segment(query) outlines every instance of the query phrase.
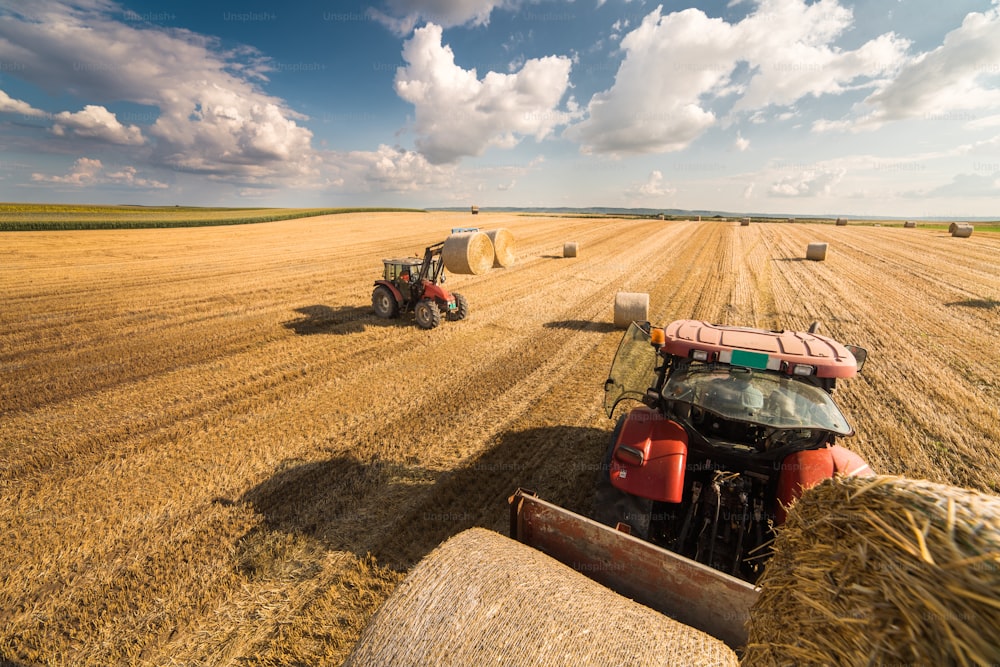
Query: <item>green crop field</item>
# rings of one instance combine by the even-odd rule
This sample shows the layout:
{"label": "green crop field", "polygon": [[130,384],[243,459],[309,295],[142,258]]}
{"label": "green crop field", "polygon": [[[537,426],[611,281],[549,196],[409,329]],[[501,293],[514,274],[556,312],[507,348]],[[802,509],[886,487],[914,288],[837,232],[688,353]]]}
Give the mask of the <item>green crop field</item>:
{"label": "green crop field", "polygon": [[323,215],[366,212],[420,212],[415,209],[370,208],[238,208],[167,206],[92,205],[16,203],[0,203],[0,231],[23,231],[186,227],[249,224]]}

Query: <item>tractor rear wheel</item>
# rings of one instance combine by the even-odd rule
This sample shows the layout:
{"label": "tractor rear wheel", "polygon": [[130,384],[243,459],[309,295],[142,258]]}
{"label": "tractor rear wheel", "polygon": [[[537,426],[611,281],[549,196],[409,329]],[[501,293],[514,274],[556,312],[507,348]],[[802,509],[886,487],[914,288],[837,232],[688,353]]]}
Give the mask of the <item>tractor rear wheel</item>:
{"label": "tractor rear wheel", "polygon": [[379,285],[373,290],[372,299],[372,306],[376,316],[385,319],[390,319],[398,317],[399,313],[399,305],[395,297],[389,288],[383,285]]}
{"label": "tractor rear wheel", "polygon": [[447,318],[450,321],[456,321],[464,319],[467,317],[469,308],[467,300],[464,296],[458,293],[453,293],[456,306],[455,310],[448,313]]}
{"label": "tractor rear wheel", "polygon": [[414,312],[416,322],[422,329],[432,329],[438,326],[441,322],[441,313],[438,306],[433,299],[423,299],[416,304]]}

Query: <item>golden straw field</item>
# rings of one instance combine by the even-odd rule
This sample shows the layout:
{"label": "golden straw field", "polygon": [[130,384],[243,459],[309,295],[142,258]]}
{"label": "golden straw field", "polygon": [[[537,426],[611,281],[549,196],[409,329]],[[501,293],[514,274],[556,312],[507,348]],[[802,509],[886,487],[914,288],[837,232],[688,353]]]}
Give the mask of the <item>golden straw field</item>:
{"label": "golden straw field", "polygon": [[[617,291],[648,292],[654,325],[689,316],[728,324],[801,329],[820,319],[823,333],[870,350],[863,375],[838,385],[837,397],[858,433],[843,443],[863,455],[878,473],[896,473],[1000,494],[1000,233],[982,231],[958,240],[942,229],[808,224],[754,224],[480,214],[396,212],[343,214],[243,226],[0,233],[0,660],[25,665],[247,665],[340,664],[368,619],[412,565],[441,541],[473,525],[506,532],[506,497],[519,485],[576,511],[589,512],[594,479],[612,424],[602,413],[603,383],[620,338],[611,311]],[[409,321],[380,321],[371,313],[370,294],[383,258],[418,254],[458,225],[510,229],[517,242],[517,263],[479,275],[450,275],[446,287],[468,297],[470,317],[426,332]],[[810,241],[829,244],[825,262],[803,260]],[[562,257],[565,242],[578,242],[578,257]]]}

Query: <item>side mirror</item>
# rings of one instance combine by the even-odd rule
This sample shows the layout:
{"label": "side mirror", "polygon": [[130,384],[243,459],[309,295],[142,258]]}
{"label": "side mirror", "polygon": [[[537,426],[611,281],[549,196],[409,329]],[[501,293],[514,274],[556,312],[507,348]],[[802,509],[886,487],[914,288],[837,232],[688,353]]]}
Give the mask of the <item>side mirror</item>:
{"label": "side mirror", "polygon": [[857,371],[861,372],[867,358],[867,350],[855,345],[847,345],[846,348],[856,358]]}

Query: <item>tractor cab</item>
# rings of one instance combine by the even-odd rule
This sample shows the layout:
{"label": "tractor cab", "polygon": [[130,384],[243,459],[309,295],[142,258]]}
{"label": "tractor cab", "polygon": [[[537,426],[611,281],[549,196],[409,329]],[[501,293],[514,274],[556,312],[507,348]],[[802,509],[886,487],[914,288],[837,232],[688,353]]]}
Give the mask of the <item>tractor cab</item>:
{"label": "tractor cab", "polygon": [[398,286],[401,283],[409,283],[419,275],[424,262],[418,258],[405,258],[403,259],[383,259],[384,271],[383,279],[392,282]]}

